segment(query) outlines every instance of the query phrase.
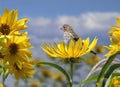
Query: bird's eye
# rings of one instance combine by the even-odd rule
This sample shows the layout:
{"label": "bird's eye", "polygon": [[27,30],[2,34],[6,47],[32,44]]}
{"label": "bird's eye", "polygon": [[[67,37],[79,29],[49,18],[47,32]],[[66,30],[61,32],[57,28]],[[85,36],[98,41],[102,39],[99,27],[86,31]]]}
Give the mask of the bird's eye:
{"label": "bird's eye", "polygon": [[62,27],[65,28],[65,26]]}
{"label": "bird's eye", "polygon": [[65,26],[64,29],[65,30],[67,30]]}

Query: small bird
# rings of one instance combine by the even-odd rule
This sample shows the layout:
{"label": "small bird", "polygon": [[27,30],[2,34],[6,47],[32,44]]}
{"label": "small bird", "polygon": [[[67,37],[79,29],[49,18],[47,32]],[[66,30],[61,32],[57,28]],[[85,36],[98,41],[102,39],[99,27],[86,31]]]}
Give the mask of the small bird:
{"label": "small bird", "polygon": [[[74,39],[72,40],[77,41],[79,38],[79,36],[76,34],[71,26],[67,24],[65,24],[64,23],[63,28],[60,29],[63,30],[64,34],[64,40],[65,44],[68,44],[71,39]],[[93,51],[89,51],[92,53],[95,55],[97,54]],[[80,39],[81,39],[82,38],[80,38]]]}

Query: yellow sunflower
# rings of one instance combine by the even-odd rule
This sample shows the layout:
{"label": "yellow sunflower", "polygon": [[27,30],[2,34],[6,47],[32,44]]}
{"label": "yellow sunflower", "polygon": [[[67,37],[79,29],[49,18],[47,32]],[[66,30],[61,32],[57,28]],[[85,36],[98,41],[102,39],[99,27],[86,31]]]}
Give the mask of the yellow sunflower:
{"label": "yellow sunflower", "polygon": [[8,38],[4,38],[7,40],[3,40],[5,41],[1,43],[2,47],[3,47],[1,52],[4,57],[4,60],[2,61],[6,62],[4,63],[9,62],[9,64],[15,65],[13,64],[16,63],[18,61],[22,61],[22,62],[27,60],[27,59],[31,57],[32,53],[28,48],[32,47],[32,46],[29,42],[29,38],[25,35],[22,36],[11,36]]}
{"label": "yellow sunflower", "polygon": [[114,78],[113,76],[112,83],[112,87],[120,87],[120,76],[115,76]]}
{"label": "yellow sunflower", "polygon": [[108,31],[110,32],[108,32],[110,36],[110,41],[112,38],[113,42],[115,39],[115,42],[118,38],[119,40],[120,35],[119,37],[120,33],[120,18],[119,16],[116,20],[117,24],[117,26],[111,26],[112,29]]}
{"label": "yellow sunflower", "polygon": [[54,45],[56,46],[52,46],[51,44],[48,44],[44,43],[41,47],[43,51],[47,54],[52,57],[59,57],[64,59],[69,58],[67,59],[74,58],[78,58],[91,51],[95,46],[97,42],[97,41],[96,37],[90,45],[90,38],[87,38],[87,39],[83,41],[83,40],[80,39],[76,42],[75,43],[72,39],[69,43],[69,45],[65,45],[65,44],[66,43],[62,42],[59,44],[58,45],[55,41]]}
{"label": "yellow sunflower", "polygon": [[111,26],[112,30],[109,31],[109,33],[114,33],[116,31],[120,31],[120,17],[118,17],[117,19],[116,17],[117,26]]}
{"label": "yellow sunflower", "polygon": [[5,8],[4,11],[3,15],[0,16],[0,35],[10,35],[14,33],[16,31],[22,30],[27,28],[28,27],[24,24],[28,21],[28,18],[25,18],[18,20],[18,10],[14,10],[8,11],[9,10]]}
{"label": "yellow sunflower", "polygon": [[10,73],[14,75],[16,80],[22,79],[26,80],[25,79],[33,77],[34,73],[35,73],[34,69],[33,64],[32,64],[28,61],[24,62],[20,62],[16,63],[13,65],[11,65],[8,67],[10,71]]}
{"label": "yellow sunflower", "polygon": [[112,26],[113,29],[109,31],[110,38],[111,44],[109,46],[105,46],[105,47],[108,51],[108,52],[105,56],[109,57],[110,56],[120,52],[120,17],[119,17],[115,20],[117,20],[117,24],[119,25],[115,26]]}

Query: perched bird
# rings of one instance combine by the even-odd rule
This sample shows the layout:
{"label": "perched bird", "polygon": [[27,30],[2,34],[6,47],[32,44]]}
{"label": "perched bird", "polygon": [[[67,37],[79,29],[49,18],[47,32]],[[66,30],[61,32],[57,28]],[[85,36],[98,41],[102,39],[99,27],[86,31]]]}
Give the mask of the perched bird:
{"label": "perched bird", "polygon": [[[65,24],[64,23],[63,28],[60,29],[63,30],[64,34],[64,40],[65,44],[68,44],[71,39],[74,39],[72,40],[77,41],[79,38],[79,36],[76,34],[71,26],[67,24]],[[89,51],[92,53],[96,55],[97,54],[93,51]],[[81,39],[82,38],[80,38],[80,39]]]}

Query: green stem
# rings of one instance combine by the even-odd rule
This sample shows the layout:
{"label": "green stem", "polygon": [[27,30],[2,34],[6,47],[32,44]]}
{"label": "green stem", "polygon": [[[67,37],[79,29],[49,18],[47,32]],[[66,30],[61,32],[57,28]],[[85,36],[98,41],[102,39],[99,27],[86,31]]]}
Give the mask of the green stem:
{"label": "green stem", "polygon": [[6,81],[8,74],[9,76],[9,70],[7,68],[6,70],[4,66],[3,68],[2,79],[2,81],[3,87],[5,86],[5,79]]}
{"label": "green stem", "polygon": [[[116,58],[117,54],[113,54],[115,55],[110,56],[102,68],[97,79],[97,82],[95,83],[99,83],[100,83],[101,78],[103,77],[106,71],[110,66],[113,60]],[[99,87],[98,86],[97,84],[96,85],[95,87]]]}
{"label": "green stem", "polygon": [[70,67],[70,73],[71,79],[70,84],[71,82],[70,87],[72,87],[73,81],[73,62],[71,60]]}
{"label": "green stem", "polygon": [[28,81],[26,77],[25,80],[25,87],[28,87]]}
{"label": "green stem", "polygon": [[4,87],[4,76],[2,76],[2,83],[3,87]]}
{"label": "green stem", "polygon": [[2,83],[3,87],[4,87],[5,83],[4,85],[5,79],[5,69],[3,67],[2,79]]}

